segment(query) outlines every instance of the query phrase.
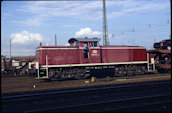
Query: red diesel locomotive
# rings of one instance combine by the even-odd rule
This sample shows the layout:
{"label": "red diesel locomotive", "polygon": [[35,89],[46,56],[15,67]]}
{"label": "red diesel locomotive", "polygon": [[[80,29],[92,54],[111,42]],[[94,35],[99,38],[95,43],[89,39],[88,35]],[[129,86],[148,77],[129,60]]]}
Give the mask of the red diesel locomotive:
{"label": "red diesel locomotive", "polygon": [[92,76],[96,77],[105,76],[119,76],[134,75],[143,74],[149,70],[151,66],[150,65],[149,58],[147,55],[146,49],[144,47],[136,46],[110,46],[112,45],[104,46],[100,46],[99,44],[99,40],[101,39],[95,38],[72,38],[68,41],[70,45],[71,46],[42,46],[40,45],[36,50],[36,59],[35,66],[37,70],[38,78],[46,78],[51,79],[56,78],[58,79],[75,78],[77,79],[90,77]]}

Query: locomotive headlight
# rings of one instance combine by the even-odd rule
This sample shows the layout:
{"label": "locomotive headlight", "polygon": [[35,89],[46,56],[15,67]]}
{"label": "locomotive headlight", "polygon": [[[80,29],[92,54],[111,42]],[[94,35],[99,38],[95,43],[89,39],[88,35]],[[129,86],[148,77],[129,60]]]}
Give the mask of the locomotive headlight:
{"label": "locomotive headlight", "polygon": [[165,58],[166,62],[168,59],[166,56]]}

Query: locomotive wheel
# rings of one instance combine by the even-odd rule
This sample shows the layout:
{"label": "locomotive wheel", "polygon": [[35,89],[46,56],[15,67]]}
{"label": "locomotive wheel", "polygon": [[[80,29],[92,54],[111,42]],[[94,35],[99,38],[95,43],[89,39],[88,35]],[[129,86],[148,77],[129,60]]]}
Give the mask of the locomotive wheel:
{"label": "locomotive wheel", "polygon": [[75,72],[75,77],[74,75],[75,79],[79,79],[86,78],[85,73],[85,69],[77,69],[76,67]]}
{"label": "locomotive wheel", "polygon": [[159,68],[158,66],[157,71],[160,73],[168,73],[168,70],[167,69]]}
{"label": "locomotive wheel", "polygon": [[157,68],[157,70],[159,73],[163,73],[163,69],[161,68]]}
{"label": "locomotive wheel", "polygon": [[125,76],[126,75],[126,71],[124,67],[122,66],[120,67],[115,67],[115,76]]}
{"label": "locomotive wheel", "polygon": [[134,74],[134,66],[130,65],[127,67],[127,76],[133,76]]}
{"label": "locomotive wheel", "polygon": [[145,69],[144,66],[135,66],[134,71],[135,69],[135,75],[141,75],[145,73]]}
{"label": "locomotive wheel", "polygon": [[56,72],[53,71],[49,72],[49,76],[50,78],[54,78],[55,77],[55,73]]}
{"label": "locomotive wheel", "polygon": [[49,81],[54,80],[61,80],[61,77],[60,77],[58,72],[52,71],[50,72],[49,73]]}
{"label": "locomotive wheel", "polygon": [[139,66],[140,71],[141,70],[140,74],[142,75],[145,74],[146,70],[145,66]]}
{"label": "locomotive wheel", "polygon": [[62,77],[61,75],[62,79],[69,79],[74,78],[74,73],[72,69],[64,69],[62,73]]}
{"label": "locomotive wheel", "polygon": [[136,67],[135,74],[136,75],[140,75],[142,71],[141,70],[139,67],[137,69]]}

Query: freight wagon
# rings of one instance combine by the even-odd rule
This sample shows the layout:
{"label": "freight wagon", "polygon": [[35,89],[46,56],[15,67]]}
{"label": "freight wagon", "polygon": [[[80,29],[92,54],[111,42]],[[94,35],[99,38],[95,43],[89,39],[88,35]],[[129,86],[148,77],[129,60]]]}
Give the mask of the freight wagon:
{"label": "freight wagon", "polygon": [[136,46],[110,46],[112,45],[104,46],[100,46],[99,41],[101,40],[97,38],[89,38],[85,37],[87,38],[72,38],[68,41],[70,45],[71,46],[44,46],[40,45],[36,50],[36,61],[29,64],[30,68],[34,68],[34,66],[37,70],[38,78],[45,79],[62,79],[73,78],[78,79],[85,78],[93,76],[95,77],[110,76],[128,76],[135,75],[144,74],[147,72],[152,70],[154,66],[154,63],[149,62],[151,61],[144,47]]}
{"label": "freight wagon", "polygon": [[147,53],[149,53],[150,57],[152,57],[154,60],[156,66],[156,70],[161,73],[167,72],[171,72],[171,50],[165,49],[155,49],[151,50],[148,50]]}

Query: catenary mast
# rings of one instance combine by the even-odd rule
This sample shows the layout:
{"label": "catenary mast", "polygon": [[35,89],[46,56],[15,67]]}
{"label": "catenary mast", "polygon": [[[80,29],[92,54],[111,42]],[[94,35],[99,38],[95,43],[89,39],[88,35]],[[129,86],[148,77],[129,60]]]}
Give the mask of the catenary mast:
{"label": "catenary mast", "polygon": [[109,44],[108,39],[108,33],[107,26],[106,13],[106,7],[105,0],[103,0],[103,45],[108,45]]}

